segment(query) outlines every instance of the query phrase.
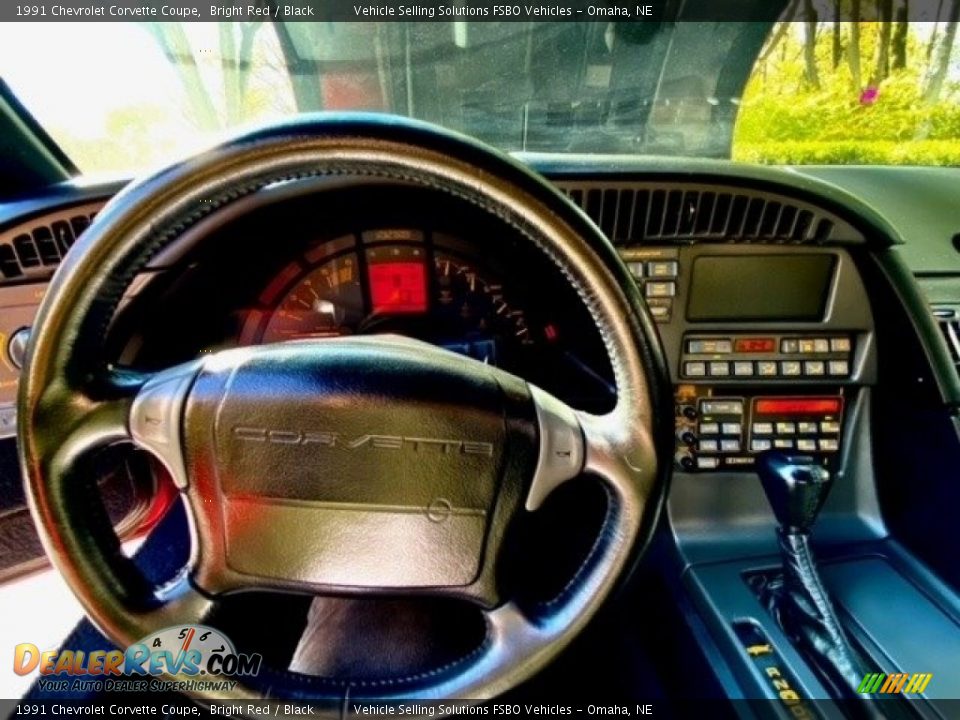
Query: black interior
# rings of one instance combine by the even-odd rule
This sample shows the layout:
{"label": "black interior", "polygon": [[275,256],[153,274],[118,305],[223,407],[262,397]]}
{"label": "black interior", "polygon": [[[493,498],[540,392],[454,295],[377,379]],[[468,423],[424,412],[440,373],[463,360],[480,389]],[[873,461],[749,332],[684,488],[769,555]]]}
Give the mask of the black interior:
{"label": "black interior", "polygon": [[[960,697],[958,679],[946,671],[960,655],[960,578],[954,510],[958,505],[960,379],[914,275],[897,247],[898,232],[865,200],[835,193],[832,187],[779,174],[697,169],[689,171],[559,167],[543,161],[538,167],[608,235],[651,305],[674,385],[677,440],[662,461],[673,465],[670,493],[650,549],[616,598],[580,639],[548,670],[513,694],[518,698],[609,692],[626,699],[662,698],[680,708],[690,698],[776,699],[782,695],[744,648],[759,639],[772,644],[791,687],[804,700],[832,697],[828,682],[795,646],[760,601],[763,585],[779,568],[772,516],[756,476],[751,442],[787,435],[798,451],[801,438],[835,481],[812,538],[826,584],[857,654],[879,671],[935,672],[935,680],[909,711],[921,717],[949,717],[949,699]],[[119,363],[141,369],[162,368],[219,348],[258,343],[271,314],[309,272],[355,248],[363,270],[369,247],[423,250],[428,276],[427,312],[373,315],[369,278],[360,278],[361,308],[337,333],[401,333],[472,355],[484,352],[500,367],[536,382],[576,408],[602,413],[613,403],[611,371],[600,338],[559,272],[529,275],[529,249],[491,220],[456,202],[426,206],[418,189],[374,186],[294,195],[266,205],[205,237],[188,237],[144,271],[113,321],[106,352]],[[508,569],[532,598],[549,597],[586,553],[604,513],[604,499],[588,481],[568,486],[512,537],[517,549]],[[163,471],[129,448],[118,448],[98,460],[99,494],[121,533],[159,521],[137,561],[146,573],[161,576],[183,547],[184,520]],[[26,250],[13,239],[26,236],[38,249],[53,215],[105,201],[114,189],[63,185],[47,196],[0,205],[0,245],[9,271],[0,281],[1,333],[12,334],[24,308],[33,309],[55,261],[18,275]],[[280,668],[292,658],[312,609],[304,597],[257,592],[235,597],[218,619],[239,644],[267,653]],[[383,618],[401,616],[438,639],[430,662],[462,653],[478,636],[474,617],[461,603],[406,600],[358,601],[344,607],[339,618],[369,632],[393,632]],[[33,571],[44,561],[30,533],[9,431],[0,442],[0,576]],[[458,259],[523,315],[523,326],[490,322],[498,307],[477,299],[470,318],[453,318],[440,306],[440,254]],[[798,258],[814,258],[821,273],[807,283],[814,301],[758,308],[755,292],[740,304],[730,290],[750,277],[723,278],[723,272],[753,274],[793,272]],[[763,401],[837,399],[843,411],[824,417],[809,408],[762,415]],[[706,257],[735,261],[710,271],[726,296],[711,303],[709,283],[693,289],[695,266]],[[403,656],[404,636],[390,636],[392,667],[414,671],[425,658]],[[955,267],[938,275],[940,300],[958,304]],[[365,658],[344,654],[335,672],[362,673]],[[277,619],[269,643],[261,626],[244,620],[265,612]],[[365,232],[405,230],[400,240],[365,241]],[[0,412],[12,406],[12,386],[0,384]],[[753,429],[767,417],[775,429],[767,433]],[[345,235],[355,238],[349,245],[328,246]],[[737,374],[736,362],[749,364],[750,374]],[[802,437],[800,422],[819,426]],[[840,424],[824,435],[823,423]],[[796,426],[781,435],[778,424]]]}

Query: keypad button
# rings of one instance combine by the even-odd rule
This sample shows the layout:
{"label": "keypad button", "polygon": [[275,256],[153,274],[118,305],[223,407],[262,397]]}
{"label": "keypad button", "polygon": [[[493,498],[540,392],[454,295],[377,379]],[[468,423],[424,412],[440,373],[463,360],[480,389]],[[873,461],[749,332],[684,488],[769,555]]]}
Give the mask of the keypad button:
{"label": "keypad button", "polygon": [[740,452],[740,440],[725,439],[720,441],[720,448],[722,452]]}
{"label": "keypad button", "polygon": [[699,427],[699,431],[701,435],[712,435],[719,434],[719,427],[718,423],[700,423]]}
{"label": "keypad button", "polygon": [[723,361],[715,361],[709,363],[709,374],[714,377],[719,376],[729,376],[730,372],[730,363]]}
{"label": "keypad button", "polygon": [[817,448],[817,444],[815,440],[809,439],[799,439],[796,443],[797,449],[801,451],[815,451]]}
{"label": "keypad button", "polygon": [[834,338],[830,339],[830,350],[833,352],[850,352],[852,347],[850,338],[843,337],[845,338]]}
{"label": "keypad button", "polygon": [[844,376],[849,375],[849,362],[845,360],[837,360],[828,362],[828,371],[830,376]]}
{"label": "keypad button", "polygon": [[757,374],[764,377],[773,377],[777,376],[777,363],[772,361],[761,361],[757,363]]}
{"label": "keypad button", "polygon": [[735,376],[752,376],[754,373],[754,364],[750,361],[738,361],[733,363],[733,371]]}
{"label": "keypad button", "polygon": [[691,377],[702,377],[706,375],[706,364],[703,362],[687,362],[684,366],[684,375]]}
{"label": "keypad button", "polygon": [[773,441],[773,446],[778,449],[793,449],[794,445],[794,441],[791,439],[782,439],[778,438]]}
{"label": "keypad button", "polygon": [[772,445],[770,439],[752,439],[750,446],[751,451],[756,452],[762,452],[770,449]]}
{"label": "keypad button", "polygon": [[700,408],[702,415],[743,415],[743,403],[738,400],[702,400]]}
{"label": "keypad button", "polygon": [[698,449],[698,453],[713,453],[718,451],[718,444],[717,440],[704,439],[699,442]]}
{"label": "keypad button", "polygon": [[725,435],[740,435],[741,431],[741,423],[722,423],[722,433]]}
{"label": "keypad button", "polygon": [[823,361],[805,361],[803,371],[806,376],[823,376],[825,373],[825,365]]}
{"label": "keypad button", "polygon": [[646,297],[654,298],[665,297],[674,297],[676,290],[676,285],[672,282],[647,282],[643,289]]}
{"label": "keypad button", "polygon": [[781,342],[781,352],[785,354],[792,354],[798,352],[798,341],[795,339],[783,339]]}
{"label": "keypad button", "polygon": [[803,354],[808,354],[816,352],[815,347],[815,341],[812,339],[800,339],[798,342],[798,351]]}
{"label": "keypad button", "polygon": [[733,348],[732,341],[728,339],[697,339],[688,341],[687,346],[688,352],[692,354],[728,354],[732,352]]}
{"label": "keypad button", "polygon": [[835,421],[822,421],[820,424],[820,431],[825,434],[839,434],[840,430],[840,423]]}
{"label": "keypad button", "polygon": [[814,351],[816,353],[825,353],[829,352],[829,341],[823,338],[813,339]]}
{"label": "keypad button", "polygon": [[796,433],[796,427],[795,423],[791,422],[777,422],[776,425],[776,430],[777,434],[782,435],[792,435]]}
{"label": "keypad button", "polygon": [[678,276],[678,263],[675,261],[656,261],[647,263],[647,273],[650,278],[673,278]]}
{"label": "keypad button", "polygon": [[798,422],[797,425],[798,432],[801,434],[817,434],[817,423],[813,422]]}
{"label": "keypad button", "polygon": [[782,375],[790,377],[791,376],[799,376],[801,373],[801,363],[797,361],[782,361],[780,364],[780,371]]}
{"label": "keypad button", "polygon": [[649,305],[649,311],[654,320],[659,321],[666,321],[670,319],[671,307],[668,303],[667,305]]}
{"label": "keypad button", "polygon": [[839,442],[835,439],[825,438],[821,438],[818,442],[820,450],[826,452],[834,452],[838,451],[839,447]]}
{"label": "keypad button", "polygon": [[772,423],[764,422],[758,422],[752,424],[752,432],[755,434],[764,435],[773,434],[773,427]]}
{"label": "keypad button", "polygon": [[644,262],[628,262],[627,267],[631,275],[635,278],[640,278],[644,277]]}
{"label": "keypad button", "polygon": [[709,469],[716,469],[719,465],[719,458],[715,457],[697,457],[697,467],[702,470]]}

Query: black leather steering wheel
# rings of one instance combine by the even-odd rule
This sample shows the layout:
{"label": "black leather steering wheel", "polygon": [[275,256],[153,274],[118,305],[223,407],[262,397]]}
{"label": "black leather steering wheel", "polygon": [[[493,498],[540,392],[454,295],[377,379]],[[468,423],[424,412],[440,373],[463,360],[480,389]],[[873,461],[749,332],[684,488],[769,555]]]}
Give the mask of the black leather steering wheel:
{"label": "black leather steering wheel", "polygon": [[[58,269],[39,311],[19,391],[19,449],[33,515],[47,552],[96,625],[121,648],[165,626],[205,621],[221,593],[254,587],[346,595],[414,593],[467,599],[483,609],[488,634],[481,647],[455,663],[413,676],[290,691],[251,680],[230,692],[195,692],[201,700],[231,700],[271,695],[430,698],[473,698],[499,695],[537,672],[583,628],[642,550],[662,502],[665,472],[658,470],[657,437],[670,414],[665,370],[651,319],[615,252],[594,226],[556,191],[514,161],[465,138],[414,121],[372,116],[313,116],[248,134],[134,184],[109,203]],[[277,183],[323,177],[353,177],[402,182],[456,197],[494,215],[538,247],[563,272],[589,311],[609,352],[617,391],[616,407],[603,417],[579,412],[514,375],[420,342],[396,336],[293,342],[224,351],[150,376],[112,367],[103,358],[102,340],[121,296],[139,270],[177,236],[238,200]],[[172,584],[154,588],[85,521],[86,485],[78,481],[80,460],[99,446],[129,440],[153,453],[171,472],[189,509],[193,530],[191,563]],[[515,514],[536,510],[554,488],[584,472],[600,477],[610,501],[604,526],[585,561],[556,598],[532,611],[503,596],[495,573],[505,532]]]}

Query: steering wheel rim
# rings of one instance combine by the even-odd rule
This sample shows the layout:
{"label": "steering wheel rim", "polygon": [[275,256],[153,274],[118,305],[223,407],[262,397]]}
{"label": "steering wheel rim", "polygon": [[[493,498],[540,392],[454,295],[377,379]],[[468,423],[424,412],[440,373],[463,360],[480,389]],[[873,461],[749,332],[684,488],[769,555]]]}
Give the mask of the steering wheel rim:
{"label": "steering wheel rim", "polygon": [[[511,600],[485,612],[488,634],[480,649],[450,666],[417,676],[345,686],[351,697],[487,698],[503,693],[542,668],[584,627],[634,561],[649,537],[662,503],[667,475],[656,459],[669,401],[665,367],[651,318],[615,252],[592,223],[546,183],[514,161],[473,141],[419,122],[384,117],[327,115],[302,118],[248,134],[130,186],[107,205],[59,268],[40,308],[21,380],[19,399],[19,451],[32,513],[46,551],[99,629],[122,648],[155,630],[179,623],[201,623],[213,607],[213,600],[195,587],[188,571],[166,588],[146,588],[141,578],[106,553],[102,540],[77,521],[76,472],[79,460],[93,449],[115,441],[138,439],[135,413],[145,388],[157,387],[157,379],[107,367],[98,349],[115,306],[137,271],[179,234],[220,208],[274,183],[311,177],[355,175],[413,183],[461,198],[499,217],[536,245],[559,267],[587,307],[609,353],[617,390],[616,408],[602,417],[574,411],[535,387],[530,391],[538,414],[540,459],[547,457],[552,431],[581,436],[583,461],[577,469],[600,476],[611,496],[612,513],[582,567],[543,617],[529,617]],[[526,497],[527,509],[534,509],[571,473],[544,471],[541,460]],[[235,690],[191,693],[201,701],[263,698],[263,690],[238,683]],[[171,460],[156,444],[139,442],[170,466]],[[305,698],[311,694],[287,689],[287,696]],[[184,394],[190,383],[178,384]]]}

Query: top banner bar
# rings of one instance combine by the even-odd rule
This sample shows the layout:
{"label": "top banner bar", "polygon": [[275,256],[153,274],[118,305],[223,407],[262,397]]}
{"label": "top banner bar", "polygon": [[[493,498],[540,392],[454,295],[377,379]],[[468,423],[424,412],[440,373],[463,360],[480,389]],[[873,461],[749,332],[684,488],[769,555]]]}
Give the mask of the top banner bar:
{"label": "top banner bar", "polygon": [[863,3],[856,17],[851,15],[851,8],[838,0],[808,0],[802,3],[779,0],[560,0],[508,4],[509,0],[331,0],[255,0],[251,2],[198,2],[190,0],[142,1],[118,0],[69,0],[0,3],[0,22],[30,21],[38,22],[170,21],[401,22],[529,22],[544,21],[645,22],[757,21],[834,22],[890,20],[915,22],[956,21],[960,8],[960,0],[895,0],[878,3]]}

